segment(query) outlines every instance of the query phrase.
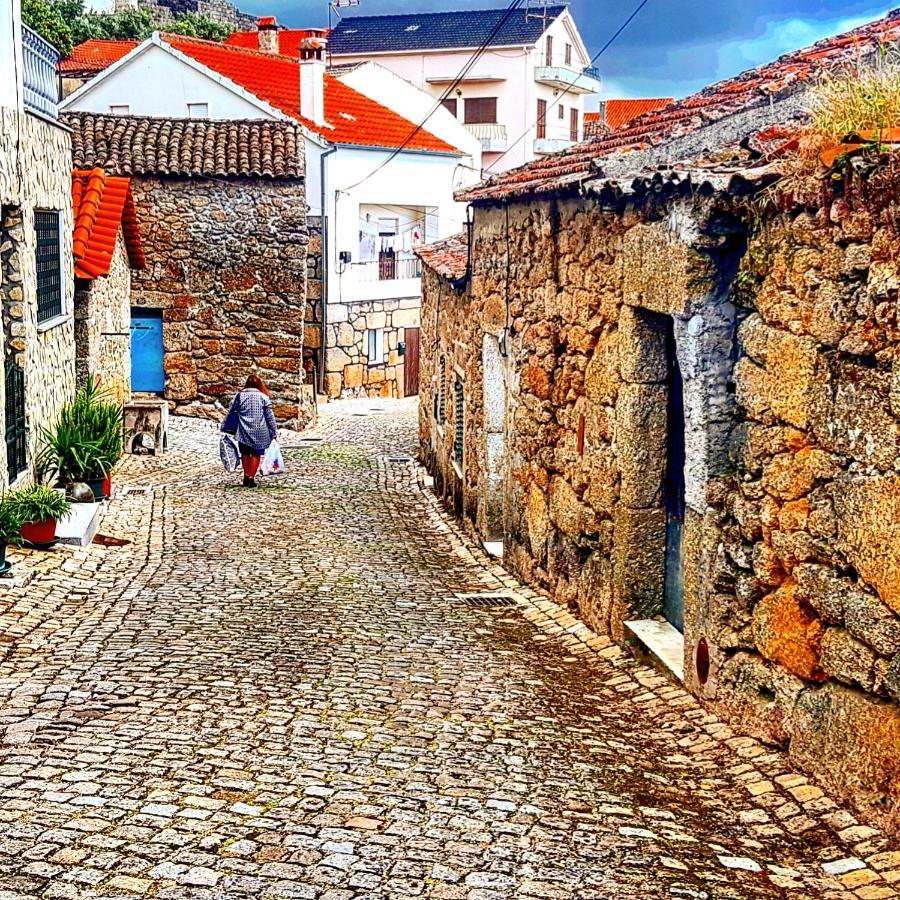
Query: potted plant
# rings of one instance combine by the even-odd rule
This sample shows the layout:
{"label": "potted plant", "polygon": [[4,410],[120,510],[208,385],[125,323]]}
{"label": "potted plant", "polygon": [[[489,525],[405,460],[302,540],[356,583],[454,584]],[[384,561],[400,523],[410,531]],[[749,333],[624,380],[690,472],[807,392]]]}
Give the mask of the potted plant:
{"label": "potted plant", "polygon": [[6,560],[7,546],[19,546],[22,541],[21,532],[21,521],[18,507],[10,495],[4,495],[0,500],[0,574],[6,573],[11,567],[11,563]]}
{"label": "potted plant", "polygon": [[36,547],[48,546],[55,541],[57,523],[68,515],[72,506],[64,494],[44,485],[36,485],[30,488],[14,492],[10,498],[12,502],[17,508],[21,526],[21,536],[24,541]]}

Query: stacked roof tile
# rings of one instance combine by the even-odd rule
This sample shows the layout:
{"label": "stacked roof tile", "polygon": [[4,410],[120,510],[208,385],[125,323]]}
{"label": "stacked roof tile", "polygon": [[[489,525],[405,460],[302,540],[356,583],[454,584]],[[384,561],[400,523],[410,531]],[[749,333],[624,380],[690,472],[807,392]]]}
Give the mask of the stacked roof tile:
{"label": "stacked roof tile", "polygon": [[452,280],[459,280],[466,275],[468,267],[468,234],[464,232],[455,236],[420,247],[415,250],[416,255],[420,257],[424,264],[435,271],[443,277]]}
{"label": "stacked roof tile", "polygon": [[853,69],[884,46],[900,41],[900,9],[885,17],[840,35],[825,39],[808,48],[787,54],[773,62],[708,87],[691,96],[640,116],[620,130],[608,132],[592,140],[493,177],[479,185],[460,193],[459,198],[470,202],[496,200],[520,195],[545,193],[576,185],[591,177],[594,161],[619,154],[647,149],[693,132],[733,115],[755,108],[761,108],[813,81],[827,70]]}
{"label": "stacked roof tile", "polygon": [[[444,49],[476,48],[487,42],[496,28],[500,25],[489,46],[534,46],[542,36],[546,28],[543,15],[529,15],[524,6],[509,16],[509,9],[463,10],[452,12],[422,13],[406,13],[398,15],[344,17],[330,34],[330,50],[333,55],[363,55],[373,53]],[[563,5],[548,7],[547,25],[556,20],[567,8]]]}
{"label": "stacked roof tile", "polygon": [[144,268],[146,264],[139,232],[129,178],[106,175],[100,167],[89,170],[74,170],[73,175],[73,200],[74,222],[73,249],[76,277],[89,280],[109,274],[119,231],[122,230],[130,263],[133,268]]}
{"label": "stacked roof tile", "polygon": [[59,70],[62,75],[75,77],[80,76],[92,76],[104,70],[138,46],[138,40],[115,40],[89,39],[75,47],[70,55],[59,62]]}
{"label": "stacked roof tile", "polygon": [[302,130],[295,123],[268,120],[262,121],[232,120],[227,121],[164,119],[84,113],[63,114],[64,121],[73,131],[73,158],[75,166],[81,168],[101,167],[110,174],[125,175],[157,174],[191,176],[303,178]]}

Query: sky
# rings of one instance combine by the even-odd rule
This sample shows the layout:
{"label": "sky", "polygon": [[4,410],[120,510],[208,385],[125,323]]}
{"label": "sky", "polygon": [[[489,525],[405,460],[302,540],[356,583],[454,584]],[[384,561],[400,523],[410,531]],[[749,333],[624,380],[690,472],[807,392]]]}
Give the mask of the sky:
{"label": "sky", "polygon": [[[866,0],[650,0],[638,16],[598,61],[603,85],[602,97],[686,96],[708,84],[766,62],[788,52],[884,15],[891,6]],[[570,7],[591,54],[596,53],[633,10],[638,0],[572,0]],[[276,15],[280,23],[296,27],[322,25],[327,19],[327,0],[237,0],[237,5],[248,13]],[[360,0],[360,6],[345,13],[376,14],[468,8],[504,8],[504,0]]]}

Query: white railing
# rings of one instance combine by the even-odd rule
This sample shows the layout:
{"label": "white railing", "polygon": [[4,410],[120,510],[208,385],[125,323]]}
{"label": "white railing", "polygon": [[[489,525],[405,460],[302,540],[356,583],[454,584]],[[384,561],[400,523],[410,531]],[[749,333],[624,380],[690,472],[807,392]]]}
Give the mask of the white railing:
{"label": "white railing", "polygon": [[54,47],[27,26],[22,26],[24,70],[23,74],[24,94],[24,103],[26,108],[55,119],[58,117],[58,105],[60,98],[59,81],[57,70],[61,55]]}
{"label": "white railing", "polygon": [[358,283],[366,283],[419,278],[421,274],[421,262],[418,257],[410,258],[402,258],[386,256],[378,260],[353,264],[353,269]]}

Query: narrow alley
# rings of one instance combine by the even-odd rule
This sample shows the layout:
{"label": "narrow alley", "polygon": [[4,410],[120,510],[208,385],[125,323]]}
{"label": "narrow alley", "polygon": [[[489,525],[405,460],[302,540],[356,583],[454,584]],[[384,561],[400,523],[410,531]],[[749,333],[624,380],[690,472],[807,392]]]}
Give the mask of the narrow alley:
{"label": "narrow alley", "polygon": [[418,480],[415,401],[354,401],[326,406],[315,429],[286,441],[287,475],[249,492],[220,470],[213,424],[176,419],[172,452],[160,458],[127,457],[102,534],[114,540],[73,553],[60,550],[18,567],[38,566],[30,583],[7,581],[0,602],[0,898],[349,898],[418,896],[436,898],[816,898],[870,900],[897,896],[900,854],[792,769],[784,755],[741,736],[707,713],[687,694],[516,582],[465,539]]}

